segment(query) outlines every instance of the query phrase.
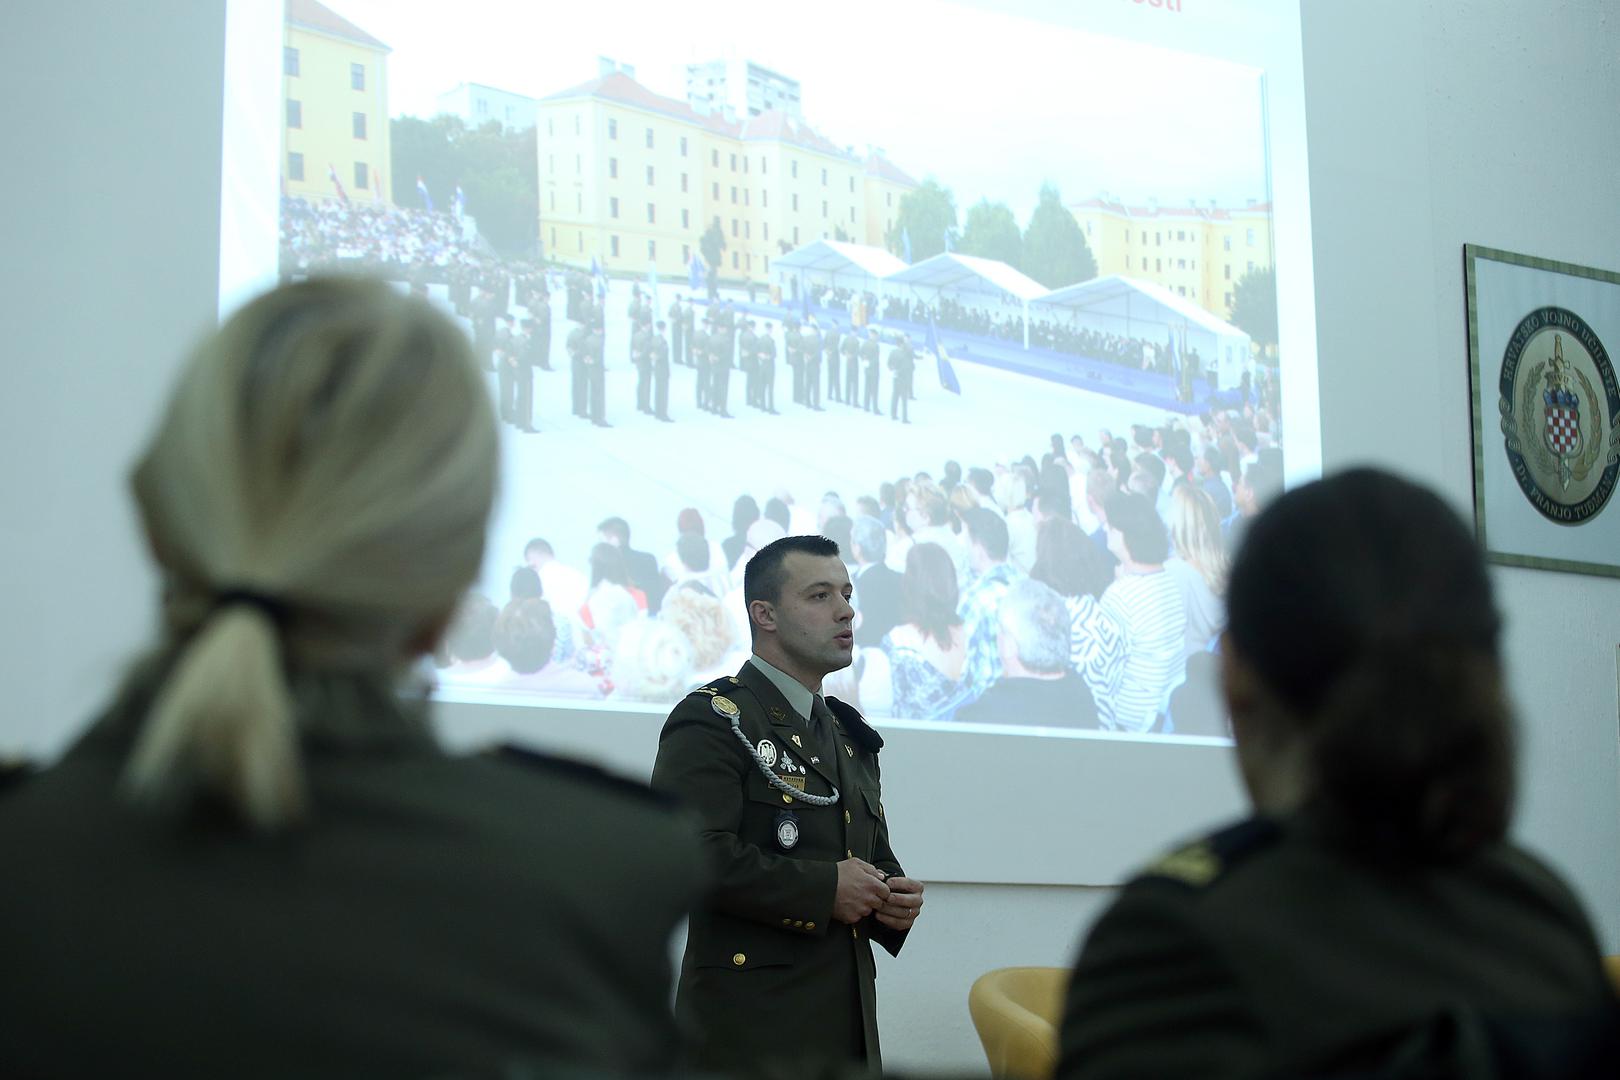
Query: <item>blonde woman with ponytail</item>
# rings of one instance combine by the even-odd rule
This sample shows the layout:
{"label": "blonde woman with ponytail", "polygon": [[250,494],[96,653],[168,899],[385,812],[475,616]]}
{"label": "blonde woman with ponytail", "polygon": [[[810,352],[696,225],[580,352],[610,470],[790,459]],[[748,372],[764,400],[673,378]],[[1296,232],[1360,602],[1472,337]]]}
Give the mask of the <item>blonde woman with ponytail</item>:
{"label": "blonde woman with ponytail", "polygon": [[481,564],[499,450],[489,394],[458,328],[381,282],[318,279],[280,288],[247,305],[195,351],[133,476],[133,496],[163,583],[163,623],[156,647],[134,666],[110,709],[60,762],[0,797],[0,841],[10,885],[0,892],[0,1058],[15,1075],[316,1076],[460,1074],[547,1063],[627,1071],[662,1067],[674,1050],[667,937],[699,889],[696,838],[644,790],[531,754],[452,757],[435,745],[424,697],[406,679],[416,659],[433,648]]}

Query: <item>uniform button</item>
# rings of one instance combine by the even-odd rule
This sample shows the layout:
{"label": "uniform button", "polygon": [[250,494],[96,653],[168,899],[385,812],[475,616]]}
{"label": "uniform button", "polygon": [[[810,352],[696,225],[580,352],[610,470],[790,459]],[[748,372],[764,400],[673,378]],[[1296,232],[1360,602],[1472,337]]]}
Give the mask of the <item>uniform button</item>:
{"label": "uniform button", "polygon": [[813,921],[805,923],[805,929],[814,931],[816,925]]}
{"label": "uniform button", "polygon": [[747,958],[745,954],[739,952],[732,957],[732,961],[735,966],[741,966],[745,964]]}
{"label": "uniform button", "polygon": [[851,824],[852,820],[850,812],[846,809],[844,812],[844,818],[846,825]]}
{"label": "uniform button", "polygon": [[805,926],[804,920],[798,920],[793,923],[796,928],[801,928]]}
{"label": "uniform button", "polygon": [[785,803],[792,803],[792,797],[784,793],[781,800]]}
{"label": "uniform button", "polygon": [[859,936],[858,929],[857,927],[852,925],[851,928],[852,937],[858,940]]}
{"label": "uniform button", "polygon": [[846,849],[846,858],[854,858],[853,853],[851,849]]}
{"label": "uniform button", "polygon": [[783,925],[786,926],[792,925],[792,920],[788,919],[783,919],[782,922]]}

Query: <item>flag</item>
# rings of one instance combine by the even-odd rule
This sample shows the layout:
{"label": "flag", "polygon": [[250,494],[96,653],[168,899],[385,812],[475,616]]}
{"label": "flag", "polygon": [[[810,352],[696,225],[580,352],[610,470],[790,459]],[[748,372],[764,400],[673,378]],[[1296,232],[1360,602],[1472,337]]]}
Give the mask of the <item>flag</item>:
{"label": "flag", "polygon": [[339,197],[344,203],[348,203],[348,196],[335,171],[335,167],[329,162],[329,177]]}
{"label": "flag", "polygon": [[933,319],[930,317],[926,344],[926,348],[936,356],[938,376],[941,386],[946,391],[960,395],[961,389],[953,368],[940,342]]}
{"label": "flag", "polygon": [[591,262],[591,275],[595,279],[597,299],[605,300],[608,289],[608,284],[604,269],[593,254]]}
{"label": "flag", "polygon": [[1167,332],[1167,348],[1168,364],[1171,372],[1179,376],[1181,372],[1181,361],[1176,348],[1174,331],[1170,328]]}
{"label": "flag", "polygon": [[462,218],[465,214],[465,196],[461,187],[458,183],[454,190],[454,213],[457,218]]}
{"label": "flag", "polygon": [[908,230],[903,226],[901,239],[902,249],[902,258],[908,264],[912,262],[912,248]]}
{"label": "flag", "polygon": [[704,264],[702,260],[697,254],[693,254],[689,266],[689,288],[695,291],[702,288],[704,275]]}
{"label": "flag", "polygon": [[416,180],[416,189],[420,196],[426,209],[430,212],[434,211],[434,205],[430,195],[429,190],[422,177],[418,176]]}
{"label": "flag", "polygon": [[948,227],[944,232],[943,236],[944,244],[944,251],[949,253],[954,251],[954,244],[951,231]]}

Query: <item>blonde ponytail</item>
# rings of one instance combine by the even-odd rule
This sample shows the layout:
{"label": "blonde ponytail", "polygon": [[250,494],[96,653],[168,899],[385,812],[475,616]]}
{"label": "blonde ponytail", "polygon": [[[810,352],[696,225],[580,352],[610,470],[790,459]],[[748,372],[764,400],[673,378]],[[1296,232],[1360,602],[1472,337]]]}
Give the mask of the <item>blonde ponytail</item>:
{"label": "blonde ponytail", "polygon": [[154,700],[123,777],[129,794],[141,803],[160,806],[186,793],[175,790],[181,777],[227,802],[249,825],[268,830],[299,822],[307,810],[307,799],[298,754],[295,718],[284,672],[276,625],[266,611],[240,603],[219,608],[181,650]]}

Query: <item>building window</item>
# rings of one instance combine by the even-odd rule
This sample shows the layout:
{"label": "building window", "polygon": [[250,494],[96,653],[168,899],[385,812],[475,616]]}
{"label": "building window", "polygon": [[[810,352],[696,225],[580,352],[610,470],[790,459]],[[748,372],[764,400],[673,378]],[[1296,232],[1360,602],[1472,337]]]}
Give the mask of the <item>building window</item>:
{"label": "building window", "polygon": [[655,224],[655,204],[651,203],[647,203],[647,220],[649,224]]}
{"label": "building window", "polygon": [[1233,294],[1227,291],[1224,295],[1224,302],[1227,309],[1231,309],[1233,302]]}
{"label": "building window", "polygon": [[650,165],[646,167],[646,179],[648,186],[654,186],[654,167]]}
{"label": "building window", "polygon": [[299,49],[289,46],[284,46],[283,53],[283,60],[284,76],[296,77],[300,75],[300,64]]}
{"label": "building window", "polygon": [[736,186],[732,186],[730,189],[730,201],[734,206],[738,200],[738,190]]}
{"label": "building window", "polygon": [[885,192],[886,207],[892,206],[892,192]]}
{"label": "building window", "polygon": [[616,179],[618,174],[616,158],[608,158],[609,174],[609,178]]}
{"label": "building window", "polygon": [[799,208],[799,198],[797,193],[792,193],[790,197],[791,199],[791,207],[792,211],[797,212]]}
{"label": "building window", "polygon": [[686,136],[680,137],[679,146],[680,154],[682,157],[686,157],[688,153],[688,140]]}
{"label": "building window", "polygon": [[645,142],[646,148],[650,149],[654,148],[655,143],[654,130],[649,127],[645,133]]}
{"label": "building window", "polygon": [[576,175],[582,174],[582,155],[576,153]]}
{"label": "building window", "polygon": [[689,210],[683,208],[681,211],[681,224],[683,229],[690,228],[689,214]]}
{"label": "building window", "polygon": [[354,162],[354,185],[356,189],[363,190],[367,189],[369,185],[369,172],[367,164],[363,162]]}
{"label": "building window", "polygon": [[762,207],[768,207],[768,190],[762,190]]}
{"label": "building window", "polygon": [[680,179],[680,189],[682,193],[688,193],[689,188],[688,183],[689,178],[687,173],[682,173]]}
{"label": "building window", "polygon": [[1162,273],[1162,259],[1155,259],[1155,272]]}
{"label": "building window", "polygon": [[849,216],[852,223],[856,220],[856,215],[855,208],[852,206],[849,211]]}
{"label": "building window", "polygon": [[576,136],[581,135],[581,122],[580,118],[577,114],[575,117],[575,132]]}
{"label": "building window", "polygon": [[1162,236],[1163,236],[1162,232],[1155,232],[1155,246],[1162,246]]}
{"label": "building window", "polygon": [[743,201],[745,206],[750,206],[750,194],[749,189],[743,188]]}
{"label": "building window", "polygon": [[714,182],[712,185],[712,195],[713,199],[718,200],[720,197],[720,186],[718,182]]}
{"label": "building window", "polygon": [[731,234],[734,239],[739,235],[738,223],[738,219],[731,219]]}
{"label": "building window", "polygon": [[304,178],[304,154],[297,152],[290,152],[288,156],[288,179],[301,182]]}
{"label": "building window", "polygon": [[619,254],[619,240],[618,236],[610,236],[610,255],[616,258]]}
{"label": "building window", "polygon": [[548,210],[555,211],[555,192],[548,192],[549,200]]}
{"label": "building window", "polygon": [[365,90],[365,65],[358,63],[351,63],[350,69],[351,89],[361,91]]}
{"label": "building window", "polygon": [[608,138],[615,141],[617,137],[617,121],[613,118],[607,119],[607,126]]}
{"label": "building window", "polygon": [[583,232],[582,230],[576,234],[577,248],[581,253],[583,250]]}
{"label": "building window", "polygon": [[796,247],[799,243],[800,230],[798,226],[793,226],[793,243]]}
{"label": "building window", "polygon": [[582,214],[583,210],[582,201],[582,193],[576,192],[576,212]]}
{"label": "building window", "polygon": [[1142,270],[1146,272],[1149,268],[1149,259],[1146,257],[1142,257],[1141,264],[1142,262]]}
{"label": "building window", "polygon": [[291,129],[301,129],[301,102],[289,98],[286,102],[286,126]]}
{"label": "building window", "polygon": [[767,165],[768,159],[762,156],[761,161],[761,170],[762,174],[766,174],[768,170]]}
{"label": "building window", "polygon": [[1184,242],[1186,238],[1185,230],[1178,230],[1177,233],[1177,238],[1176,236],[1178,242]]}
{"label": "building window", "polygon": [[352,125],[353,137],[358,140],[363,140],[367,138],[367,127],[366,114],[362,112],[355,112],[352,118]]}
{"label": "building window", "polygon": [[1178,294],[1183,297],[1187,295],[1185,286],[1177,286]]}
{"label": "building window", "polygon": [[656,259],[656,240],[647,240],[647,253],[650,260]]}
{"label": "building window", "polygon": [[828,216],[829,212],[828,202],[823,199],[822,206],[822,215],[825,219]]}
{"label": "building window", "polygon": [[719,156],[718,149],[711,149],[711,163],[712,167],[718,168],[719,160]]}
{"label": "building window", "polygon": [[682,244],[682,265],[689,265],[691,260],[690,246]]}
{"label": "building window", "polygon": [[1248,273],[1252,273],[1256,270],[1256,265],[1253,261],[1249,261],[1246,268]]}
{"label": "building window", "polygon": [[1246,240],[1247,246],[1252,247],[1256,245],[1256,231],[1252,228],[1246,229]]}
{"label": "building window", "polygon": [[744,231],[744,239],[746,240],[751,239],[751,223],[745,220],[743,225]]}
{"label": "building window", "polygon": [[763,268],[764,272],[768,273],[769,269],[769,255],[765,255],[763,258]]}
{"label": "building window", "polygon": [[849,179],[849,190],[852,194],[855,190],[855,181],[853,175]]}
{"label": "building window", "polygon": [[610,217],[616,219],[619,215],[619,201],[617,197],[610,197],[609,204]]}
{"label": "building window", "polygon": [[768,222],[762,224],[762,237],[765,242],[769,243],[769,225]]}
{"label": "building window", "polygon": [[550,242],[549,244],[550,248],[555,249],[557,244],[557,236],[555,227],[551,227],[550,232]]}
{"label": "building window", "polygon": [[796,179],[798,175],[798,162],[795,160],[790,161],[790,177]]}
{"label": "building window", "polygon": [[1186,259],[1178,259],[1178,268],[1183,270],[1187,269]]}
{"label": "building window", "polygon": [[547,132],[548,136],[554,136],[554,118],[548,118],[547,125]]}
{"label": "building window", "polygon": [[823,186],[826,186],[828,182],[828,172],[826,168],[821,169],[821,182]]}
{"label": "building window", "polygon": [[550,175],[555,173],[555,158],[554,154],[548,154],[547,165],[547,171]]}
{"label": "building window", "polygon": [[1223,280],[1231,280],[1231,264],[1226,264],[1223,269]]}
{"label": "building window", "polygon": [[734,250],[732,253],[732,260],[731,260],[733,269],[737,269],[739,266],[739,258],[738,253]]}
{"label": "building window", "polygon": [[729,155],[729,166],[731,171],[735,172],[737,169],[737,155],[733,153]]}
{"label": "building window", "polygon": [[479,98],[475,104],[475,113],[481,116],[487,116],[489,103],[487,99]]}
{"label": "building window", "polygon": [[1231,235],[1227,235],[1223,237],[1223,250],[1229,252],[1232,248]]}
{"label": "building window", "polygon": [[749,173],[749,161],[745,154],[742,160],[742,168],[745,175]]}

